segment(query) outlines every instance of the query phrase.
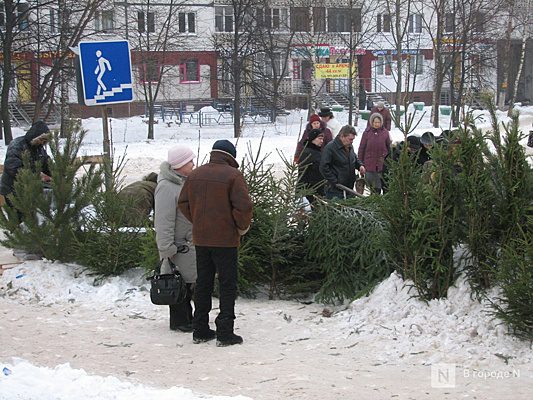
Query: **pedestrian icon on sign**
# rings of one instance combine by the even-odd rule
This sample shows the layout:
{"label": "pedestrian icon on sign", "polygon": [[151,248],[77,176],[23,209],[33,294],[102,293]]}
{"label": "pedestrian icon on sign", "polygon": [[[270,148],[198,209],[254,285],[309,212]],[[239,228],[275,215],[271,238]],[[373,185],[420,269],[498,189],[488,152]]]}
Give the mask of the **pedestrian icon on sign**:
{"label": "pedestrian icon on sign", "polygon": [[109,71],[113,70],[112,69],[111,66],[108,60],[102,56],[102,51],[98,50],[97,49],[96,54],[98,61],[98,65],[96,68],[94,73],[97,75],[98,88],[97,89],[96,95],[100,95],[101,94],[101,90],[105,91],[107,90],[105,85],[103,81],[102,80],[103,76],[106,71],[106,66]]}
{"label": "pedestrian icon on sign", "polygon": [[79,42],[80,69],[83,91],[83,100],[85,105],[92,106],[108,104],[130,102],[134,100],[133,91],[133,84],[131,70],[131,58],[128,41],[121,40],[108,41]]}

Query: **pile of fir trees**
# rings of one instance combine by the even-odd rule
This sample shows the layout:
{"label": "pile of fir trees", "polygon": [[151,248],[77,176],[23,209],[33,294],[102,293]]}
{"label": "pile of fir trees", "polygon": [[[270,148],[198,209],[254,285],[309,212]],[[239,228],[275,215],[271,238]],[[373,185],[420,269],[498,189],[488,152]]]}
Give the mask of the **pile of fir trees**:
{"label": "pile of fir trees", "polygon": [[[444,297],[459,275],[465,274],[478,297],[483,297],[489,288],[500,288],[500,297],[493,305],[494,313],[508,324],[512,332],[523,338],[533,339],[533,172],[525,153],[517,115],[506,125],[497,124],[494,108],[491,104],[492,128],[487,134],[476,128],[474,120],[467,119],[448,141],[436,144],[431,151],[432,161],[422,169],[405,145],[397,160],[389,162],[387,178],[388,190],[386,194],[340,201],[316,200],[311,212],[303,210],[301,198],[313,191],[299,187],[297,166],[286,160],[284,171],[274,171],[267,158],[249,150],[241,165],[254,205],[252,227],[242,240],[239,256],[239,289],[241,294],[253,296],[260,291],[266,291],[270,298],[305,297],[318,294],[317,299],[326,302],[350,300],[367,293],[395,270],[415,289],[414,294],[424,301]],[[72,127],[66,140],[55,138],[51,145],[52,192],[43,193],[39,176],[27,168],[20,172],[15,189],[18,195],[11,200],[23,216],[24,224],[20,224],[12,209],[0,214],[0,226],[8,233],[3,245],[41,252],[47,259],[78,262],[100,274],[119,274],[128,268],[142,266],[152,270],[158,259],[153,230],[149,227],[127,230],[122,229],[128,205],[117,198],[119,169],[90,167],[84,174],[76,174],[81,165],[76,157],[85,132],[78,125]]]}

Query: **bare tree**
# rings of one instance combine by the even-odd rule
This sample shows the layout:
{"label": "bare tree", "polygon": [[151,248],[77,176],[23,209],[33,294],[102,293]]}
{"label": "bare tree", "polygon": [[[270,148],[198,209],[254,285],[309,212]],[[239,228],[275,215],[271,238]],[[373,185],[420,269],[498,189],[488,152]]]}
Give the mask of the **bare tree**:
{"label": "bare tree", "polygon": [[[38,50],[36,60],[38,67],[39,75],[35,89],[36,99],[34,119],[38,119],[44,107],[47,107],[46,115],[50,114],[54,105],[59,103],[61,120],[61,136],[65,135],[63,122],[68,116],[68,94],[67,83],[73,81],[75,76],[75,69],[72,61],[74,54],[69,50],[89,35],[95,34],[88,29],[89,24],[93,22],[96,14],[100,7],[104,4],[106,0],[54,0],[48,9],[38,9],[38,33],[35,46]],[[59,102],[55,99],[59,98]]]}
{"label": "bare tree", "polygon": [[399,116],[400,114],[401,105],[404,103],[402,98],[403,86],[404,68],[403,51],[406,45],[406,41],[409,27],[409,19],[411,15],[412,5],[412,0],[385,0],[385,6],[391,21],[391,29],[392,45],[396,52],[395,69],[395,79],[396,83],[395,98],[395,107],[396,115]]}
{"label": "bare tree", "polygon": [[290,82],[287,78],[289,71],[289,62],[292,52],[292,46],[295,32],[290,30],[287,8],[273,5],[271,0],[262,0],[255,9],[253,13],[253,22],[257,27],[255,40],[258,52],[253,59],[252,76],[248,81],[253,95],[262,106],[270,110],[272,122],[276,120],[282,97],[290,92]]}
{"label": "bare tree", "polygon": [[[1,93],[2,125],[6,143],[12,141],[11,125],[9,113],[9,101],[11,85],[15,78],[25,83],[35,95],[35,105],[34,120],[39,119],[45,106],[49,108],[44,113],[48,115],[57,96],[58,87],[67,80],[72,80],[73,75],[72,56],[69,47],[76,45],[87,33],[87,25],[94,19],[95,13],[104,0],[52,0],[23,2],[23,1],[4,0],[4,7],[3,11],[4,23],[0,28],[0,38],[4,57],[2,65],[2,89]],[[65,94],[61,94],[62,117],[68,108]],[[32,80],[29,71],[35,67],[37,75],[35,86],[31,86]],[[14,54],[24,55],[22,61],[14,65],[12,58]],[[23,94],[18,92],[19,97]]]}
{"label": "bare tree", "polygon": [[308,110],[309,114],[313,113],[315,109],[319,107],[320,94],[325,91],[325,86],[327,83],[327,79],[318,79],[316,76],[316,64],[323,62],[325,58],[329,57],[329,47],[323,45],[329,41],[329,36],[327,30],[327,23],[325,2],[318,2],[310,0],[303,0],[291,2],[291,17],[290,19],[291,31],[296,32],[293,40],[294,54],[300,57],[300,62],[302,63],[303,79],[303,89],[307,95]]}
{"label": "bare tree", "polygon": [[486,87],[491,85],[490,74],[486,72],[492,69],[495,63],[496,55],[493,38],[499,35],[499,27],[497,23],[500,17],[501,3],[496,0],[481,1],[477,0],[466,0],[462,1],[454,0],[452,4],[452,12],[456,15],[455,27],[450,37],[451,47],[447,55],[450,59],[451,64],[449,70],[450,97],[452,105],[452,121],[454,125],[458,125],[462,109],[468,100],[474,96],[475,92],[482,91]]}
{"label": "bare tree", "polygon": [[450,59],[446,57],[445,50],[448,45],[447,34],[453,33],[455,28],[455,23],[454,14],[448,11],[448,0],[424,0],[421,6],[430,11],[423,14],[424,25],[433,43],[433,51],[434,67],[431,120],[434,127],[439,127],[441,96],[442,91],[447,72],[451,66]]}
{"label": "bare tree", "polygon": [[180,31],[189,29],[194,32],[197,22],[194,14],[190,15],[185,12],[183,0],[168,0],[164,2],[147,0],[127,6],[123,29],[122,30],[127,32],[128,37],[141,61],[141,75],[138,79],[142,85],[142,91],[146,104],[148,120],[148,139],[154,139],[155,105],[164,86],[168,81],[176,66],[166,60],[169,51],[178,50],[183,41]]}
{"label": "bare tree", "polygon": [[50,4],[46,2],[42,3],[36,2],[23,2],[19,0],[3,0],[3,26],[0,26],[0,41],[3,54],[0,102],[1,126],[6,145],[10,143],[12,139],[11,123],[9,109],[9,100],[11,88],[14,81],[17,76],[17,71],[24,71],[24,76],[20,75],[19,79],[27,80],[30,62],[23,58],[17,60],[18,64],[15,68],[14,64],[13,55],[32,50],[31,43],[32,39],[31,30],[34,25],[34,21],[31,17],[32,13],[40,7]]}
{"label": "bare tree", "polygon": [[[511,116],[513,112],[515,100],[521,76],[523,72],[526,54],[527,43],[531,36],[531,4],[531,0],[524,0],[520,1],[512,2],[512,4],[518,11],[510,13],[515,16],[515,24],[514,33],[519,35],[521,43],[520,44],[520,49],[518,65],[513,84],[508,84],[508,92],[509,106],[508,115]],[[508,68],[509,73],[512,73],[511,68]]]}
{"label": "bare tree", "polygon": [[262,4],[261,0],[228,0],[222,5],[215,5],[215,32],[213,40],[215,50],[219,53],[221,64],[221,80],[224,88],[233,96],[234,130],[234,137],[241,137],[241,112],[243,92],[253,76],[252,70],[254,57],[259,51],[256,41],[257,37],[256,33],[257,25],[253,23],[254,19],[254,10]]}
{"label": "bare tree", "polygon": [[[333,6],[344,6],[346,10],[343,15],[348,19],[349,23],[345,32],[334,33],[330,31],[334,41],[336,38],[346,49],[346,54],[344,59],[348,64],[348,82],[347,93],[349,102],[348,115],[348,124],[357,124],[357,116],[359,113],[359,102],[353,99],[360,99],[360,92],[365,90],[361,86],[359,76],[359,66],[357,54],[359,48],[366,43],[372,43],[375,38],[376,18],[378,14],[378,1],[369,1],[363,2],[356,0],[349,0],[338,4],[334,3]],[[328,19],[328,24],[334,29],[336,29],[335,22]],[[342,12],[342,7],[335,10]]]}

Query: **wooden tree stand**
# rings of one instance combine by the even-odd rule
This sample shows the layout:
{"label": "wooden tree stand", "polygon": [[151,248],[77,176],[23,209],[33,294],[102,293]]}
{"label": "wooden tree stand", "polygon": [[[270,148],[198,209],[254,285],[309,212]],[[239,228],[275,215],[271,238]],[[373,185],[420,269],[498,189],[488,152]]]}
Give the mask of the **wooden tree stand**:
{"label": "wooden tree stand", "polygon": [[23,261],[13,255],[12,250],[6,249],[2,249],[4,250],[0,250],[0,276],[6,270],[14,267],[18,265],[23,262]]}

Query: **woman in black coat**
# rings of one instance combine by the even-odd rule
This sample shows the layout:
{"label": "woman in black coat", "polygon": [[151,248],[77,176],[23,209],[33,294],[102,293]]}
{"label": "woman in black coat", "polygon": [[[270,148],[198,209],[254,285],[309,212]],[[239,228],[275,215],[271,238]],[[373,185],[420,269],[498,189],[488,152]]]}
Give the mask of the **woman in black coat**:
{"label": "woman in black coat", "polygon": [[[316,195],[324,196],[324,178],[320,172],[321,150],[324,139],[324,135],[321,129],[313,129],[311,131],[300,156],[300,161],[298,165],[299,179],[299,183],[306,188],[314,189]],[[314,195],[307,195],[306,197],[311,204],[314,200]]]}

